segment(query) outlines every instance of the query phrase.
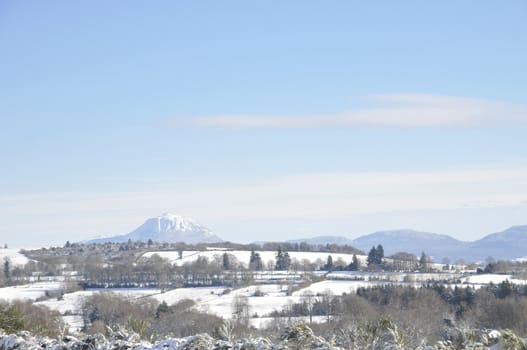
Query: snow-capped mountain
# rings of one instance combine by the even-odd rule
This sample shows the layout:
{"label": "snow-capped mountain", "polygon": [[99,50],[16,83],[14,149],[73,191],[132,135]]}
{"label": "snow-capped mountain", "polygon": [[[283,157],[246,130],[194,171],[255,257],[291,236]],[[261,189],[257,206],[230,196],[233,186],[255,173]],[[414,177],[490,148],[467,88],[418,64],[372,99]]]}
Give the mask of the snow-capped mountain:
{"label": "snow-capped mountain", "polygon": [[127,234],[123,235],[97,239],[90,241],[90,243],[113,242],[125,242],[130,239],[133,241],[147,241],[150,239],[156,242],[166,242],[170,243],[179,242],[183,242],[191,244],[220,242],[223,240],[212,233],[209,229],[190,218],[168,213],[165,213],[160,216],[153,218],[147,219],[143,224],[133,231]]}

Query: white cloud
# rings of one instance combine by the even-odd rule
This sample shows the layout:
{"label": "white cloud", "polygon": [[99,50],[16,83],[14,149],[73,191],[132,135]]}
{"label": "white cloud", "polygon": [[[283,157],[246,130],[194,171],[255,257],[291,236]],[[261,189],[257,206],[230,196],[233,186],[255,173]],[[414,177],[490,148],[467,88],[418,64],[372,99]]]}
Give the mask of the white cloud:
{"label": "white cloud", "polygon": [[234,128],[310,128],[333,127],[457,127],[484,126],[507,123],[527,122],[527,106],[486,100],[450,96],[427,94],[381,94],[366,97],[374,103],[372,107],[352,109],[338,113],[322,115],[260,115],[254,114],[238,115],[216,115],[199,117],[171,119],[168,123],[174,125],[187,125],[203,127]]}

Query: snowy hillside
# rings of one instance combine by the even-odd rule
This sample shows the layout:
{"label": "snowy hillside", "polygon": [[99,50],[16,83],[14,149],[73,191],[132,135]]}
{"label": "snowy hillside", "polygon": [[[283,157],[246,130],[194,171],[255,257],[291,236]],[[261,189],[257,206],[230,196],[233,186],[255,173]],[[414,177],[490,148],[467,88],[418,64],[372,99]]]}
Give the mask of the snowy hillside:
{"label": "snowy hillside", "polygon": [[19,249],[4,248],[0,248],[0,262],[4,263],[5,259],[8,259],[13,266],[25,265],[29,260],[26,256],[20,253]]}

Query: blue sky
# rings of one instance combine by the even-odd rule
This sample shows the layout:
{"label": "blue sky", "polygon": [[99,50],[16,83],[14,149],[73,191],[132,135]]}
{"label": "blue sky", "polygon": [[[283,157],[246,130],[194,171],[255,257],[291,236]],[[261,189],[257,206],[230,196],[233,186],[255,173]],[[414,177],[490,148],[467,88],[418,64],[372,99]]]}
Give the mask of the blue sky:
{"label": "blue sky", "polygon": [[411,228],[449,234],[469,241],[512,225],[527,224],[527,46],[527,2],[466,1],[460,2],[387,1],[369,2],[268,1],[264,2],[230,1],[187,2],[95,1],[82,3],[66,1],[0,2],[0,202],[1,238],[11,245],[54,244],[96,236],[127,233],[147,218],[167,211],[194,217],[225,239],[241,242],[334,234],[352,237],[382,229]]}

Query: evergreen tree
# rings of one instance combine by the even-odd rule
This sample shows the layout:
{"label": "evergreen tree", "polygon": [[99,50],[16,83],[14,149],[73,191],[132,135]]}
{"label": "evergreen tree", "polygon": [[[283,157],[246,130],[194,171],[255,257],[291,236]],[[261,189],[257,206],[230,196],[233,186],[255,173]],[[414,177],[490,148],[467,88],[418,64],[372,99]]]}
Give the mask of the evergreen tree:
{"label": "evergreen tree", "polygon": [[168,305],[164,299],[161,304],[159,304],[156,310],[156,318],[160,318],[161,315],[170,311],[170,309]]}
{"label": "evergreen tree", "polygon": [[375,246],[374,247],[373,245],[368,254],[367,261],[368,266],[369,266],[373,265],[377,263],[377,254]]}
{"label": "evergreen tree", "polygon": [[5,257],[4,262],[3,270],[6,281],[9,281],[11,276],[11,266],[10,261],[7,257],[6,259]]}
{"label": "evergreen tree", "polygon": [[376,249],[376,264],[381,265],[382,265],[384,256],[384,250],[382,245],[380,244],[379,244]]}
{"label": "evergreen tree", "polygon": [[383,265],[384,253],[384,249],[383,247],[380,243],[377,247],[373,246],[372,247],[368,254],[367,261],[369,267],[374,265],[379,266]]}
{"label": "evergreen tree", "polygon": [[333,270],[334,266],[333,261],[333,259],[331,255],[328,255],[326,264],[324,266],[324,270],[329,271]]}
{"label": "evergreen tree", "polygon": [[263,265],[261,257],[259,253],[257,253],[253,250],[252,249],[250,258],[249,267],[252,271],[253,270],[259,271],[263,269]]}
{"label": "evergreen tree", "polygon": [[284,254],[283,253],[281,248],[278,248],[277,254],[276,256],[276,260],[275,269],[278,270],[284,270],[283,265]]}
{"label": "evergreen tree", "polygon": [[429,258],[423,251],[419,260],[419,270],[422,272],[427,272],[429,268]]}
{"label": "evergreen tree", "polygon": [[288,253],[289,252],[283,252],[281,248],[279,248],[277,252],[275,269],[278,270],[288,270],[291,264],[291,259]]}
{"label": "evergreen tree", "polygon": [[225,270],[229,270],[231,269],[229,256],[227,255],[229,254],[225,253],[223,255],[223,269]]}
{"label": "evergreen tree", "polygon": [[358,271],[360,267],[360,264],[356,255],[354,253],[352,259],[352,260],[350,264],[347,266],[347,270],[352,271]]}
{"label": "evergreen tree", "polygon": [[251,251],[249,262],[249,268],[252,269],[253,269],[253,267],[255,259],[255,252],[253,248]]}
{"label": "evergreen tree", "polygon": [[289,270],[290,267],[292,262],[290,256],[288,252],[286,251],[284,254],[283,262],[284,270]]}
{"label": "evergreen tree", "polygon": [[512,283],[508,280],[502,281],[498,288],[496,292],[496,297],[500,298],[504,298],[509,296],[512,295],[513,291],[513,287]]}

